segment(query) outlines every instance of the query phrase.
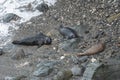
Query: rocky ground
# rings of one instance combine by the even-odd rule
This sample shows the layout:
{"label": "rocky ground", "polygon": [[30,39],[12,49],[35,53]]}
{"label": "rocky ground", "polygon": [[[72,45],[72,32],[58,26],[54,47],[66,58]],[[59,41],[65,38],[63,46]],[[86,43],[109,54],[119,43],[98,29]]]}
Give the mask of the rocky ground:
{"label": "rocky ground", "polygon": [[[105,0],[107,1],[101,0],[58,0],[55,5],[50,7],[49,10],[42,15],[33,18],[29,21],[25,23],[19,25],[17,25],[21,27],[17,30],[13,32],[14,38],[13,36],[13,40],[17,40],[32,36],[37,34],[41,32],[52,38],[52,44],[50,45],[43,45],[43,46],[39,48],[36,46],[22,46],[14,45],[11,43],[7,45],[1,50],[0,66],[0,80],[54,80],[82,80],[83,77],[84,79],[87,72],[86,73],[87,70],[89,75],[90,75],[89,70],[87,65],[90,65],[91,63],[98,62],[102,62],[102,65],[106,60],[116,59],[114,60],[118,60],[114,62],[110,61],[109,61],[111,64],[116,66],[120,65],[118,61],[119,61],[120,57],[120,25],[120,21],[119,23],[120,17],[120,1],[118,0]],[[76,39],[73,39],[69,40],[63,39],[62,35],[59,33],[58,28],[62,23],[65,27],[69,27],[75,30],[80,37]],[[76,56],[77,53],[80,53],[85,51],[95,44],[97,44],[100,42],[104,43],[105,46],[103,51],[93,55],[87,56]],[[105,79],[100,79],[94,78],[93,80],[110,80],[108,77]],[[88,78],[85,80],[92,80],[92,79],[93,78]],[[120,80],[120,76],[119,78],[116,78],[116,80]],[[116,68],[119,69],[115,71],[120,71],[120,68]],[[99,67],[101,64],[100,64],[96,66]],[[112,77],[111,80],[114,80]],[[92,74],[91,72],[91,76],[93,76]],[[111,67],[114,68],[116,67]]]}

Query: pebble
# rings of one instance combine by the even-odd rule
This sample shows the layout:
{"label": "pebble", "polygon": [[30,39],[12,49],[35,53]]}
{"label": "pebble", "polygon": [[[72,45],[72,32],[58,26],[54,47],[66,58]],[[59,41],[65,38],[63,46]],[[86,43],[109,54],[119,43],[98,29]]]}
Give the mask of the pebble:
{"label": "pebble", "polygon": [[76,76],[78,76],[82,74],[82,70],[79,66],[78,68],[78,65],[75,65],[71,70],[73,75]]}
{"label": "pebble", "polygon": [[20,18],[19,16],[13,13],[7,13],[7,14],[3,16],[3,22],[7,23],[13,20],[15,21]]}

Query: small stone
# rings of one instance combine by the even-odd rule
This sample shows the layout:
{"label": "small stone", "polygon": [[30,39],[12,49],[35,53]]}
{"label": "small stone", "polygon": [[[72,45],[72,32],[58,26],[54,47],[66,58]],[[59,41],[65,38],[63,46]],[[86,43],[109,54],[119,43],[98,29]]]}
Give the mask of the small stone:
{"label": "small stone", "polygon": [[11,58],[14,60],[19,60],[23,58],[25,58],[26,55],[25,54],[23,49],[20,49],[16,50],[14,54],[13,54]]}
{"label": "small stone", "polygon": [[68,69],[67,70],[63,70],[58,72],[57,75],[56,74],[53,78],[53,80],[69,80],[72,76],[72,71]]}
{"label": "small stone", "polygon": [[73,75],[76,76],[83,74],[82,73],[82,69],[77,66],[79,65],[74,66],[71,70]]}
{"label": "small stone", "polygon": [[8,13],[4,16],[3,17],[3,22],[7,23],[13,20],[15,21],[19,19],[20,17],[17,15],[13,13]]}

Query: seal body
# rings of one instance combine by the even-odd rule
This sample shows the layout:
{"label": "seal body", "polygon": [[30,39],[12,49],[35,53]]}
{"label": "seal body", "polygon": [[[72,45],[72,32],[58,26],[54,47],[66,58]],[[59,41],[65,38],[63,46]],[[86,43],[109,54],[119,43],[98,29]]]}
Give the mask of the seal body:
{"label": "seal body", "polygon": [[60,25],[59,29],[58,29],[60,34],[63,35],[64,38],[69,39],[78,38],[78,35],[77,35],[76,31],[75,31],[72,29],[68,27],[63,27],[63,25]]}
{"label": "seal body", "polygon": [[36,45],[40,47],[40,46],[45,45],[50,45],[52,43],[52,39],[51,38],[47,36],[42,33],[37,34],[36,36],[30,37],[20,40],[15,40],[12,42],[13,44],[22,45],[31,46],[35,46]]}

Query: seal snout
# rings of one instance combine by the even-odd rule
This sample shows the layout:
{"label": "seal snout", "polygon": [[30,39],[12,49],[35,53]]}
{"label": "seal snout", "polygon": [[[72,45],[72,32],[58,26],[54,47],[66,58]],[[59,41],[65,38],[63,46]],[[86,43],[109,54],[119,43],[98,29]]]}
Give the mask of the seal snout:
{"label": "seal snout", "polygon": [[47,45],[52,43],[52,39],[50,37],[46,37],[44,43],[47,44]]}

